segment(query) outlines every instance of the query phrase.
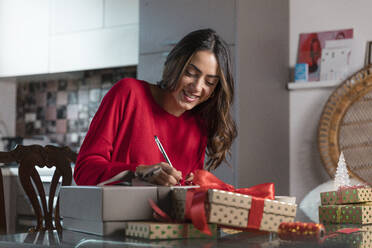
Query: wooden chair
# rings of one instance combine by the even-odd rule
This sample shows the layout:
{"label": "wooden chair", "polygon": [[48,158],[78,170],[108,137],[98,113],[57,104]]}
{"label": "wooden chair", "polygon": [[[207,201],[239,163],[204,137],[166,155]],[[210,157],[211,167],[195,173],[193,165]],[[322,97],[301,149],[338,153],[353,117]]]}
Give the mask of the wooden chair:
{"label": "wooden chair", "polygon": [[[26,146],[20,145],[10,152],[0,152],[0,162],[7,163],[15,161],[15,162],[19,163],[18,175],[22,186],[27,196],[31,203],[37,219],[37,225],[29,230],[29,232],[48,230],[53,230],[57,229],[59,232],[62,228],[60,223],[59,208],[59,196],[57,200],[53,214],[53,206],[55,195],[60,178],[62,177],[62,186],[71,185],[72,179],[72,174],[71,163],[76,161],[77,154],[67,147],[59,147],[48,145],[44,147],[37,145]],[[57,168],[54,172],[49,192],[49,199],[47,204],[46,196],[41,179],[36,169],[36,166],[40,167]],[[0,198],[1,203],[0,204],[0,215],[5,215],[5,211],[1,211],[1,206],[4,206],[4,200]],[[3,222],[1,222],[0,230],[7,230],[1,227],[5,225],[5,217]],[[2,189],[2,183],[1,181],[0,192]],[[4,195],[1,191],[0,194]],[[35,190],[36,186],[37,193]]]}
{"label": "wooden chair", "polygon": [[323,109],[318,128],[318,146],[322,161],[329,175],[334,178],[337,167],[338,161],[341,151],[344,153],[345,158],[350,175],[367,184],[372,185],[372,65],[369,65],[357,72],[337,87],[330,96]]}

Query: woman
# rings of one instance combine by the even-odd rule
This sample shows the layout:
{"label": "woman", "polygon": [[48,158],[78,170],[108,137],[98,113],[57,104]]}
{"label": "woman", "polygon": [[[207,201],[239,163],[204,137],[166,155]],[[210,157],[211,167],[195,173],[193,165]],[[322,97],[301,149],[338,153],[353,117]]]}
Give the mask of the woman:
{"label": "woman", "polygon": [[[169,186],[192,180],[194,170],[203,169],[205,154],[209,157],[206,165],[206,169],[215,169],[224,161],[233,141],[237,134],[235,124],[230,115],[230,108],[233,100],[234,84],[228,46],[211,28],[192,32],[186,36],[172,49],[165,63],[162,80],[158,85],[152,85],[144,81],[129,78],[123,79],[114,85],[106,95],[91,123],[89,130],[81,147],[75,168],[74,179],[78,185],[101,185],[113,182],[131,171],[138,175],[149,175],[146,180],[156,184]],[[160,151],[155,141],[154,136],[158,137],[173,166],[169,165]]]}

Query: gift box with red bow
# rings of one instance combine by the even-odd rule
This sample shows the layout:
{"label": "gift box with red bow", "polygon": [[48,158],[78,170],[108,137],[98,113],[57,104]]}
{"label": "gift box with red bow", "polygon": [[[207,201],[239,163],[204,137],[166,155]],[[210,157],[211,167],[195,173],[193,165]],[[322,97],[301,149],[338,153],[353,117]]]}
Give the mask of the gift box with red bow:
{"label": "gift box with red bow", "polygon": [[[181,221],[191,218],[194,224],[199,222],[198,219],[206,218],[206,223],[215,223],[220,225],[241,228],[251,228],[260,230],[277,232],[279,226],[281,222],[292,222],[296,214],[296,204],[281,202],[269,199],[259,198],[248,195],[215,189],[209,189],[205,192],[198,192],[200,189],[194,190],[179,188],[181,189],[174,189],[172,193],[172,202],[173,216],[176,220]],[[198,203],[196,194],[206,194],[205,199]],[[188,196],[191,191],[195,191],[192,196]]]}

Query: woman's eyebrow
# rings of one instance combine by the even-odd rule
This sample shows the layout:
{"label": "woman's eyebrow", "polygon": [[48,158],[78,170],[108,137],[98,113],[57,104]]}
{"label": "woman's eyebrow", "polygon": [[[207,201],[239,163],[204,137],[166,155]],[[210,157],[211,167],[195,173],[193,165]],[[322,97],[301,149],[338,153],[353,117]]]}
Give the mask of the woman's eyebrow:
{"label": "woman's eyebrow", "polygon": [[[196,66],[194,64],[190,63],[189,65],[193,67],[194,69],[200,73],[202,73],[202,71]],[[208,73],[207,77],[210,77],[219,79],[219,76],[217,75],[209,75]]]}

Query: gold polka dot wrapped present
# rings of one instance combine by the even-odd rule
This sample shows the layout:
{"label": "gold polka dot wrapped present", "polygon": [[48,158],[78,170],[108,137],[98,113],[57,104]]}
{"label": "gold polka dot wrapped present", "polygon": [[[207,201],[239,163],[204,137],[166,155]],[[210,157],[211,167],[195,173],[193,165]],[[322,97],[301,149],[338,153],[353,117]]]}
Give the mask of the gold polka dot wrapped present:
{"label": "gold polka dot wrapped present", "polygon": [[342,204],[357,203],[372,202],[372,189],[369,187],[363,187],[359,188],[349,188],[341,189],[340,191],[336,191],[324,192],[320,193],[321,199],[321,204],[324,205],[331,205]]}
{"label": "gold polka dot wrapped present", "polygon": [[[208,192],[208,201],[205,205],[206,209],[208,223],[213,223],[228,226],[242,228],[246,228],[248,223],[249,210],[251,209],[252,197],[248,195],[213,189],[209,189]],[[296,204],[281,202],[273,200],[265,199],[264,204],[263,216],[261,221],[259,230],[277,232],[281,222],[292,222],[295,218],[297,206]],[[172,204],[173,216],[176,220],[183,221],[185,214],[186,189],[179,188],[172,191]]]}
{"label": "gold polka dot wrapped present", "polygon": [[201,232],[197,229],[190,223],[174,223],[152,222],[126,222],[125,229],[125,235],[132,237],[150,239],[168,239],[191,238],[213,238],[217,237],[217,225],[213,224],[208,224],[212,234],[211,236],[205,234]]}
{"label": "gold polka dot wrapped present", "polygon": [[329,205],[319,206],[319,222],[325,224],[335,224],[339,223],[346,224],[372,224],[372,203],[366,203],[362,204],[338,205]]}

